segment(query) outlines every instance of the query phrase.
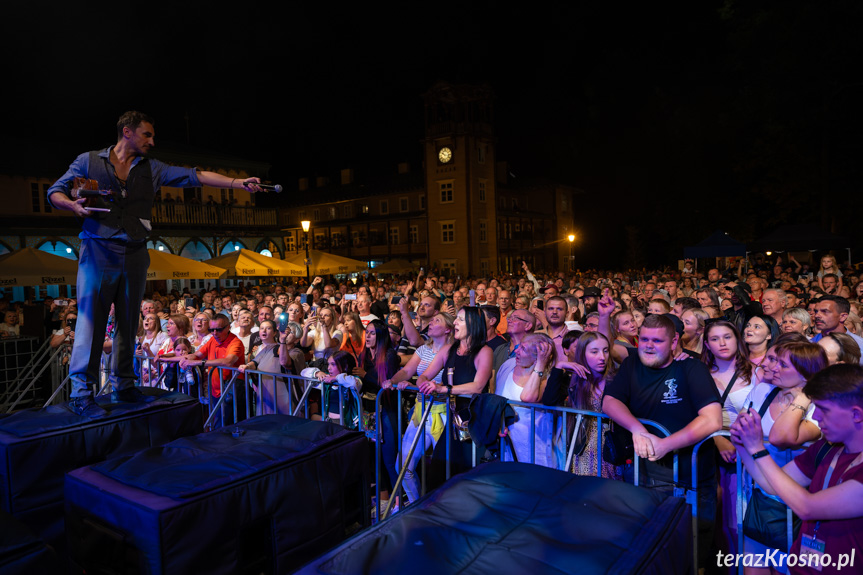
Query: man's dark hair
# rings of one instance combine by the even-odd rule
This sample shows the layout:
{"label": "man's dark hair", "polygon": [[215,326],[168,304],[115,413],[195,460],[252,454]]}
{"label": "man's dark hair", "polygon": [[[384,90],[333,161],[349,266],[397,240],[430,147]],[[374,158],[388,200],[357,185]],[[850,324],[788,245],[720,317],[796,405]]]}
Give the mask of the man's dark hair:
{"label": "man's dark hair", "polygon": [[831,278],[837,280],[839,279],[837,275],[833,273],[827,273],[822,276],[822,280],[827,278]]}
{"label": "man's dark hair", "polygon": [[127,111],[119,117],[117,124],[117,134],[118,140],[122,137],[124,128],[128,127],[134,131],[143,121],[154,125],[154,123],[151,117],[141,112],[135,111]]}
{"label": "man's dark hair", "polygon": [[484,314],[488,324],[490,319],[494,319],[494,324],[495,326],[499,325],[501,316],[499,307],[492,305],[485,305],[480,308]]}
{"label": "man's dark hair", "polygon": [[828,367],[813,375],[805,387],[803,391],[811,400],[832,401],[844,407],[863,406],[863,366],[851,364],[838,364]]}
{"label": "man's dark hair", "polygon": [[570,330],[564,334],[561,345],[564,350],[567,350],[584,332],[580,330]]}
{"label": "man's dark hair", "polygon": [[700,309],[701,307],[697,300],[691,297],[682,297],[675,300],[675,305],[681,305],[681,313],[693,309]]}
{"label": "man's dark hair", "polygon": [[846,313],[844,314],[850,313],[850,305],[849,300],[845,298],[840,296],[832,295],[824,295],[817,299],[818,304],[819,303],[827,301],[832,301],[836,303],[837,310],[839,314]]}

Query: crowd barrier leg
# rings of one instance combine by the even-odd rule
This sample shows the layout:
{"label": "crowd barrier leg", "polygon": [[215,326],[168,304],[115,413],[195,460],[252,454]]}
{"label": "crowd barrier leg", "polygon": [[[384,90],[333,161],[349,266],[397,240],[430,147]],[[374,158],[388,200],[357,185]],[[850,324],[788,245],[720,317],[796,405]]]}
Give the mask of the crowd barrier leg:
{"label": "crowd barrier leg", "polygon": [[[31,390],[42,375],[51,365],[56,358],[63,350],[62,346],[57,348],[54,352],[49,355],[46,362],[38,371],[35,375],[30,376],[38,364],[36,361],[38,354],[42,353],[42,349],[46,346],[48,339],[37,352],[25,368],[28,374],[25,376],[20,373],[9,387],[15,386],[8,393],[9,397],[18,394],[16,398],[6,410],[6,413],[11,413],[15,408]],[[23,391],[18,392],[27,378],[30,378],[30,382]]]}
{"label": "crowd barrier leg", "polygon": [[[398,493],[408,467],[412,459],[413,454],[420,440],[420,437],[425,435],[424,431],[426,423],[431,413],[431,409],[424,410],[419,427],[419,431],[414,437],[404,464],[402,466],[399,475],[393,488],[393,493]],[[380,516],[380,520],[384,520],[389,514],[390,510],[394,504],[395,496],[391,496],[383,512]]]}
{"label": "crowd barrier leg", "polygon": [[[222,409],[222,420],[224,423],[224,401],[228,394],[233,388],[234,381],[236,380],[238,372],[234,372],[234,373],[226,386],[221,389],[221,394],[216,404],[210,412],[204,424],[204,428],[206,429],[211,426],[213,417],[218,409]],[[235,422],[236,420],[236,401],[234,401],[234,410]]]}

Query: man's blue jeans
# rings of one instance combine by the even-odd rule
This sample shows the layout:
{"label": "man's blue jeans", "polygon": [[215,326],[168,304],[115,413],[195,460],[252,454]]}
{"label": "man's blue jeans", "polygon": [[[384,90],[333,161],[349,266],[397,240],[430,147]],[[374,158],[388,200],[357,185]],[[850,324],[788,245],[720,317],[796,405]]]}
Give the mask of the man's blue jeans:
{"label": "man's blue jeans", "polygon": [[77,281],[78,313],[75,329],[75,341],[70,361],[70,373],[73,398],[89,395],[93,385],[97,385],[100,380],[100,362],[108,318],[113,303],[116,323],[116,329],[113,346],[110,380],[116,391],[134,386],[136,379],[133,366],[133,358],[142,298],[144,293],[149,257],[145,242],[132,244],[120,241],[97,239],[83,239],[81,248]]}

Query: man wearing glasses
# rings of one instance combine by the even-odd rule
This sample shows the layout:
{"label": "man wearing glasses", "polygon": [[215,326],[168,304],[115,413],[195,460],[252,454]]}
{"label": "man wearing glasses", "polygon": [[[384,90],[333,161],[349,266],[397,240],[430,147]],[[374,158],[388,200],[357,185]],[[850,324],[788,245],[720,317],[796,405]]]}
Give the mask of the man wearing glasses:
{"label": "man wearing glasses", "polygon": [[500,345],[494,350],[493,359],[493,370],[496,374],[497,369],[506,361],[515,356],[515,352],[526,335],[533,333],[537,323],[536,317],[527,310],[520,309],[512,311],[509,318],[507,327],[508,345]]}
{"label": "man wearing glasses", "polygon": [[[223,385],[227,385],[233,375],[231,371],[221,370],[217,367],[239,367],[244,361],[245,349],[241,340],[230,332],[230,320],[227,316],[220,314],[210,321],[210,328],[213,336],[195,352],[184,356],[180,363],[181,368],[197,366],[211,367],[209,400],[211,412],[222,394]],[[246,418],[246,392],[243,374],[239,373],[223,403],[224,409],[220,408],[212,419],[212,428],[215,429],[223,426],[226,420],[230,424]],[[236,420],[234,416],[234,401],[236,397]]]}

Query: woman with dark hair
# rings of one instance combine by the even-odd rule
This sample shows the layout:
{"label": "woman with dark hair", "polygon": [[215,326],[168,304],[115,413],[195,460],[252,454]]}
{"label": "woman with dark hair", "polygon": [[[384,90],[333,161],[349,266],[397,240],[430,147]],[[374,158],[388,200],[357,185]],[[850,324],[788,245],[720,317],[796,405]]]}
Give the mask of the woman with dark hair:
{"label": "woman with dark hair", "polygon": [[[605,386],[615,375],[614,363],[610,358],[610,345],[608,339],[599,332],[586,332],[577,339],[572,363],[559,358],[555,368],[551,370],[545,391],[541,400],[544,405],[562,405],[573,408],[598,412],[602,411],[602,398]],[[572,473],[585,476],[597,476],[597,466],[601,464],[601,477],[618,480],[622,480],[622,468],[603,461],[596,448],[597,438],[599,431],[596,418],[586,416],[586,442],[582,452],[575,455],[571,468]],[[567,448],[575,429],[567,430]],[[575,424],[575,417],[569,416],[567,421]]]}
{"label": "woman with dark hair", "polygon": [[340,410],[340,386],[355,389],[358,393],[362,388],[362,380],[352,374],[356,366],[356,361],[350,353],[343,351],[337,351],[327,359],[327,373],[314,367],[305,368],[302,372],[302,377],[316,378],[321,382],[324,420],[342,424],[351,429],[357,429],[361,415],[361,405],[352,401],[352,393],[347,398]]}
{"label": "woman with dark hair", "polygon": [[743,336],[743,340],[747,346],[749,361],[754,365],[754,378],[758,379],[763,376],[763,369],[762,364],[766,356],[767,349],[772,345],[780,333],[780,329],[779,325],[772,317],[759,313],[751,315],[746,323],[744,328],[741,332]]}
{"label": "woman with dark hair", "polygon": [[[493,355],[491,348],[486,345],[486,325],[484,313],[477,306],[464,306],[458,313],[453,325],[455,342],[440,352],[422,375],[418,378],[417,385],[420,391],[427,395],[443,393],[458,396],[469,396],[487,391],[492,372]],[[469,442],[461,442],[455,440],[451,441],[451,470],[453,474],[470,469],[472,452]],[[434,459],[441,461],[445,460],[445,441],[439,441],[434,452]],[[469,409],[469,398],[457,398],[455,410]],[[433,380],[434,375],[444,368],[442,384],[436,384]],[[433,483],[437,484],[441,478],[439,468]]]}
{"label": "woman with dark hair", "polygon": [[[751,387],[753,367],[748,358],[748,350],[735,326],[728,321],[716,321],[706,327],[703,339],[702,361],[709,369],[721,398],[723,422],[723,429],[729,430],[739,414],[745,407],[744,400],[748,397]],[[719,465],[718,508],[717,524],[721,527],[715,531],[716,542],[720,549],[727,553],[737,553],[737,520],[736,505],[737,479],[736,464],[737,452],[729,439],[723,436],[716,436],[714,441],[720,457]]]}
{"label": "woman with dark hair", "polygon": [[[378,392],[382,389],[381,384],[392,378],[399,368],[400,361],[396,351],[393,347],[386,324],[380,320],[372,320],[365,329],[365,344],[357,365],[352,374],[362,379],[362,395],[363,409],[370,413],[375,413],[376,409],[375,405]],[[399,433],[396,433],[398,413],[397,394],[390,390],[385,390],[381,399],[381,417],[377,422],[377,431],[382,437],[381,457],[390,480],[390,486],[394,485],[398,475],[396,465]]]}
{"label": "woman with dark hair", "polygon": [[[425,373],[441,350],[448,349],[453,341],[454,319],[449,313],[440,313],[431,318],[428,329],[429,341],[418,347],[405,366],[396,373],[391,380],[383,382],[382,387],[389,389],[395,384],[401,391],[410,384],[410,378]],[[446,424],[446,408],[445,399],[426,403],[426,409],[432,411],[426,420],[423,431],[426,448],[434,448],[442,434]],[[422,421],[422,401],[417,401],[409,417],[409,422],[402,440],[402,456],[406,457],[415,436],[420,432],[419,425]],[[423,454],[419,443],[414,452],[404,478],[404,488],[411,502],[419,497],[420,486],[415,476],[415,469]],[[436,383],[441,383],[442,371],[439,370],[431,379]]]}

